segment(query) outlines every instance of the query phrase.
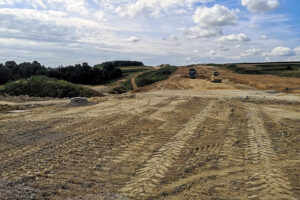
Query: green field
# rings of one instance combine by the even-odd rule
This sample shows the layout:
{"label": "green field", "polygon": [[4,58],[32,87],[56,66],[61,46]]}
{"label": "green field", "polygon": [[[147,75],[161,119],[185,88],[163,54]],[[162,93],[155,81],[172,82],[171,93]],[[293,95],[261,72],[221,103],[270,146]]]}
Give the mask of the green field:
{"label": "green field", "polygon": [[129,66],[127,67],[120,67],[120,68],[122,72],[123,76],[127,76],[137,73],[148,71],[154,69],[153,67],[139,66]]}
{"label": "green field", "polygon": [[271,63],[242,63],[222,64],[208,64],[210,65],[223,68],[228,69],[236,73],[245,74],[260,74],[264,75],[268,74],[273,75],[287,77],[291,77],[300,78],[300,62],[273,62]]}

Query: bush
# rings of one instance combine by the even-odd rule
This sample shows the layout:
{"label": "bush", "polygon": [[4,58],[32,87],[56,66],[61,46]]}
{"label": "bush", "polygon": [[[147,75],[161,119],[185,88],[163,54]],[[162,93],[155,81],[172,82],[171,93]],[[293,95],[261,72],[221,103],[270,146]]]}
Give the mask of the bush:
{"label": "bush", "polygon": [[68,97],[74,97],[78,96],[85,97],[98,96],[102,96],[102,94],[96,91],[73,84],[66,81],[54,79],[55,78],[50,78],[43,76],[33,76],[33,77],[5,84],[0,90],[0,93],[6,93],[10,95],[16,95],[14,96],[22,95],[26,95],[34,97],[57,97],[61,98]]}
{"label": "bush", "polygon": [[96,68],[100,68],[108,70],[113,69],[118,67],[131,66],[143,66],[145,65],[141,62],[137,61],[109,61],[107,62],[103,62],[105,63],[95,65],[94,67]]}
{"label": "bush", "polygon": [[120,83],[122,84],[114,88],[110,91],[108,92],[111,94],[120,94],[125,93],[131,90],[133,90],[133,85],[132,87],[131,81],[129,78],[127,81]]}
{"label": "bush", "polygon": [[155,82],[167,79],[171,74],[175,72],[178,68],[173,66],[171,66],[167,65],[157,70],[153,70],[148,72],[146,72],[142,74],[135,79],[136,80],[136,84],[140,87],[152,84]]}

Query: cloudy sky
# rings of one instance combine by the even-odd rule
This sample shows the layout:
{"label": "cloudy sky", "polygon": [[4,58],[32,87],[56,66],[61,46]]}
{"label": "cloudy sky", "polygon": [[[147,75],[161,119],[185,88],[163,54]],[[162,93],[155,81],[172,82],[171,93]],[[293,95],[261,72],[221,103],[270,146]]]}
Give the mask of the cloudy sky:
{"label": "cloudy sky", "polygon": [[149,65],[155,65],[166,63],[178,65],[213,62],[220,63],[227,62],[300,60],[300,0],[295,0],[0,0],[0,62],[11,60],[19,62],[36,60],[49,67],[79,63],[86,61],[91,65],[110,60],[139,60]]}

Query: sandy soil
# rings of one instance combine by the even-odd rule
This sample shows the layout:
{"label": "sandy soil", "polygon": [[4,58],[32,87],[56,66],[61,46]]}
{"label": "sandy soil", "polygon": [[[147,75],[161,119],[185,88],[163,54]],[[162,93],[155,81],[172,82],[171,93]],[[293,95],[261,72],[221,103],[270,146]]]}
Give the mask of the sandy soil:
{"label": "sandy soil", "polygon": [[213,84],[203,79],[192,80],[185,78],[183,72],[179,71],[168,80],[147,88],[144,92],[99,98],[99,104],[82,107],[63,107],[59,105],[52,105],[34,108],[25,113],[0,113],[0,178],[13,184],[22,182],[43,199],[104,199],[103,195],[107,194],[108,199],[174,199],[178,200],[191,199],[299,199],[300,193],[300,97],[296,94],[289,94],[255,90],[249,86],[226,81],[220,84]]}

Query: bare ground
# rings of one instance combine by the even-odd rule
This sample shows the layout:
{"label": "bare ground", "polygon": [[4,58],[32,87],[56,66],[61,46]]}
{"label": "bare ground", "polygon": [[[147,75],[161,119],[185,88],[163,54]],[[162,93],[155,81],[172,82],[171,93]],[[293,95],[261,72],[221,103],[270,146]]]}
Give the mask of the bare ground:
{"label": "bare ground", "polygon": [[[38,199],[175,199],[299,199],[300,193],[300,97],[296,95],[255,90],[250,86],[234,83],[228,80],[221,84],[213,84],[203,79],[190,80],[184,77],[184,73],[179,71],[168,80],[147,88],[147,92],[100,98],[98,104],[84,107],[64,107],[57,105],[47,105],[31,109],[31,112],[21,113],[0,113],[0,178],[11,185],[15,184],[16,188],[8,187],[6,191],[27,191],[18,188],[20,183],[31,189],[31,195]],[[1,192],[0,199],[6,199]]]}

